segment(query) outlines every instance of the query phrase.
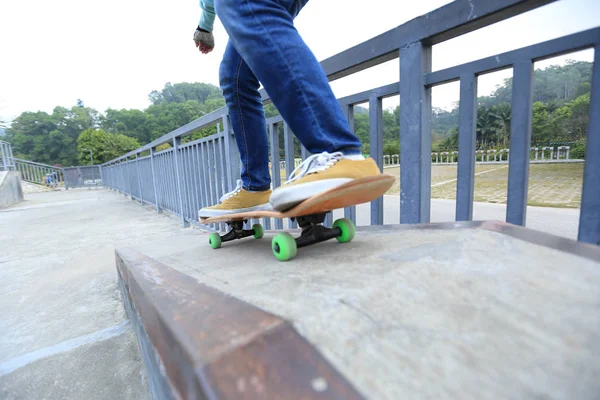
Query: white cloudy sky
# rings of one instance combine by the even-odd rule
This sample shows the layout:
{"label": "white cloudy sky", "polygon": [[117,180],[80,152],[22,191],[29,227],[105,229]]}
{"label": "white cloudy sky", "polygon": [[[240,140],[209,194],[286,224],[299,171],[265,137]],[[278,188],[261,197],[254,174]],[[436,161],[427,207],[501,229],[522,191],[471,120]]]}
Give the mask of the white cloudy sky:
{"label": "white cloudy sky", "polygon": [[[218,68],[228,35],[217,20],[215,30],[217,49],[209,55],[199,54],[191,39],[200,14],[198,0],[105,0],[94,2],[75,0],[2,0],[0,6],[0,119],[13,119],[24,111],[51,111],[57,105],[71,107],[79,97],[88,105],[102,112],[108,108],[144,108],[149,105],[148,94],[163,87],[166,82],[199,81],[218,85]],[[298,30],[320,60],[335,54],[449,2],[449,0],[311,0],[295,22]],[[591,28],[600,26],[600,0],[563,0],[556,3],[434,47],[433,66],[435,70]],[[398,61],[396,60],[332,83],[336,96],[343,96],[398,80]],[[458,86],[454,84],[438,88],[433,93],[434,106],[447,106],[458,99]],[[480,78],[479,94],[488,94],[511,70]],[[594,53],[590,50],[551,60],[554,64],[570,58],[591,61]],[[385,107],[397,104],[397,97],[384,102]]]}

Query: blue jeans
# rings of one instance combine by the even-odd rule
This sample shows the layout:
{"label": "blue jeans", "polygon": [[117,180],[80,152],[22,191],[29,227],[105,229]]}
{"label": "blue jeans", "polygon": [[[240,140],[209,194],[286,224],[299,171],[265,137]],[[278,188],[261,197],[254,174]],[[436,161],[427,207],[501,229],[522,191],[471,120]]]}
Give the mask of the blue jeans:
{"label": "blue jeans", "polygon": [[318,61],[299,35],[293,24],[293,20],[308,0],[215,0],[216,13],[229,35],[229,39],[220,68],[220,83],[229,111],[232,127],[240,153],[242,168],[241,175],[243,186],[246,190],[258,191],[269,189],[271,181],[268,166],[268,140],[265,117],[260,95],[258,90],[261,82],[276,107],[302,145],[311,153],[332,152],[339,151],[348,155],[361,153],[361,142],[350,129],[346,119],[331,89],[327,78]]}

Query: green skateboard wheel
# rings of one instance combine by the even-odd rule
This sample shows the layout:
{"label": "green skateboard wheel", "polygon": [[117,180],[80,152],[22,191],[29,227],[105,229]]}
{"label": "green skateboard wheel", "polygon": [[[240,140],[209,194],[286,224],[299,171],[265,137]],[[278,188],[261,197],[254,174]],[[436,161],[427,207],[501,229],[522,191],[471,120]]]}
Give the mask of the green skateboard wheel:
{"label": "green skateboard wheel", "polygon": [[217,233],[211,233],[209,236],[209,244],[213,249],[217,249],[221,247],[221,243],[222,243],[220,235]]}
{"label": "green skateboard wheel", "polygon": [[342,218],[335,221],[333,225],[334,229],[336,227],[340,229],[342,233],[336,237],[337,242],[343,243],[350,242],[354,238],[356,230],[354,225],[351,220],[346,218]]}
{"label": "green skateboard wheel", "polygon": [[262,225],[260,224],[255,224],[251,227],[254,231],[254,238],[257,239],[261,239],[264,235],[264,229]]}
{"label": "green skateboard wheel", "polygon": [[295,240],[293,236],[287,232],[283,232],[278,234],[273,237],[272,244],[272,249],[275,256],[279,261],[287,261],[292,259],[296,256],[297,252],[297,245]]}

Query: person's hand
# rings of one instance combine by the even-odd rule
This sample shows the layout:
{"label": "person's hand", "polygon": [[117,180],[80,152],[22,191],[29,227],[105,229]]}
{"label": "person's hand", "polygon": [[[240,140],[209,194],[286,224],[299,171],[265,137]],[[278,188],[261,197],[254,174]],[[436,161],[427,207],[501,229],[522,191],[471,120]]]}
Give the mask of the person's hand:
{"label": "person's hand", "polygon": [[214,48],[215,43],[214,42],[214,37],[212,33],[202,29],[199,26],[194,33],[194,39],[196,47],[204,54],[211,52]]}

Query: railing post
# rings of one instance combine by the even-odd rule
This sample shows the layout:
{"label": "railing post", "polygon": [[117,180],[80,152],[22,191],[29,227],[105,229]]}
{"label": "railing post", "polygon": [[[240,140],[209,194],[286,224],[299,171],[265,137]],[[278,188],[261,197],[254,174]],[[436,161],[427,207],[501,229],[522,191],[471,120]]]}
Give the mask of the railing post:
{"label": "railing post", "polygon": [[156,180],[155,173],[155,165],[154,160],[156,149],[155,147],[152,147],[150,151],[151,172],[152,174],[152,181],[154,193],[156,209],[158,213],[161,213],[161,209],[159,205],[159,194],[157,190]]}
{"label": "railing post", "polygon": [[140,200],[140,204],[143,205],[143,200],[142,183],[140,174],[139,161],[139,153],[136,153],[135,158],[136,156],[136,169],[137,173],[138,187]]}
{"label": "railing post", "polygon": [[419,41],[402,48],[399,53],[400,61],[400,141],[401,145],[400,154],[401,173],[400,186],[400,224],[425,223],[430,222],[431,166],[431,134],[430,129],[431,107],[431,89],[424,86],[424,74],[431,72],[431,47],[425,46]]}
{"label": "railing post", "polygon": [[[271,153],[271,168],[272,176],[273,188],[278,188],[281,184],[281,179],[279,147],[280,147],[279,140],[279,135],[278,124],[274,123],[269,125],[269,134]],[[283,229],[283,220],[276,218],[274,224],[276,229]]]}
{"label": "railing post", "polygon": [[[286,180],[291,174],[295,168],[295,149],[293,132],[290,129],[287,123],[284,122],[284,140],[285,158]],[[289,222],[289,226],[293,229],[297,228],[297,224],[295,220]]]}
{"label": "railing post", "polygon": [[594,49],[594,60],[592,78],[587,135],[582,195],[578,236],[578,240],[587,243],[600,245],[600,185],[598,184],[600,175],[600,45],[597,44]]}
{"label": "railing post", "polygon": [[477,78],[473,73],[460,76],[460,92],[458,153],[457,178],[456,213],[455,217],[456,221],[471,221],[473,217],[474,181],[476,150],[476,142]]}
{"label": "railing post", "polygon": [[[383,122],[382,99],[372,95],[369,100],[369,113],[370,135],[370,154],[372,159],[376,162],[379,167],[380,171],[383,171]],[[371,225],[383,225],[383,196],[371,202]]]}
{"label": "railing post", "polygon": [[301,157],[302,161],[306,160],[310,155],[310,154],[306,148],[305,149],[304,145],[301,145]]}
{"label": "railing post", "polygon": [[99,172],[101,183],[102,181],[102,186],[105,187],[104,180],[104,178],[103,169],[101,165],[99,166],[98,167]]}
{"label": "railing post", "polygon": [[121,192],[123,193],[126,198],[127,194],[126,192],[127,190],[125,184],[126,186],[126,181],[128,178],[126,177],[127,171],[126,172],[127,166],[127,159],[120,161],[121,168],[122,186]]}
{"label": "railing post", "polygon": [[[349,126],[351,132],[355,132],[354,117],[354,105],[346,105],[348,104],[342,106],[343,111]],[[356,206],[344,207],[344,217],[350,220],[356,225]]]}
{"label": "railing post", "polygon": [[134,200],[132,189],[130,171],[130,161],[128,157],[126,160],[126,167],[127,171],[126,173],[129,191],[130,200]]}
{"label": "railing post", "polygon": [[223,134],[225,155],[225,159],[226,169],[225,173],[226,179],[225,184],[226,192],[233,190],[234,186],[234,173],[232,159],[232,147],[236,145],[232,143],[231,129],[230,126],[229,115],[227,115],[222,118],[223,126]]}
{"label": "railing post", "polygon": [[8,170],[8,157],[9,156],[5,155],[5,147],[4,142],[0,142],[0,157],[2,160],[2,166],[1,164],[2,170]]}
{"label": "railing post", "polygon": [[509,161],[507,203],[506,222],[517,225],[525,226],[526,220],[529,168],[529,150],[531,146],[532,116],[532,99],[533,63],[530,59],[515,64],[513,75],[511,129],[510,151],[512,155]]}
{"label": "railing post", "polygon": [[180,176],[180,167],[179,152],[179,148],[181,144],[181,138],[177,137],[173,139],[174,156],[175,170],[175,176],[179,207],[179,214],[181,218],[181,226],[185,228],[190,225],[188,223],[185,219],[184,206],[182,192],[182,186]]}

